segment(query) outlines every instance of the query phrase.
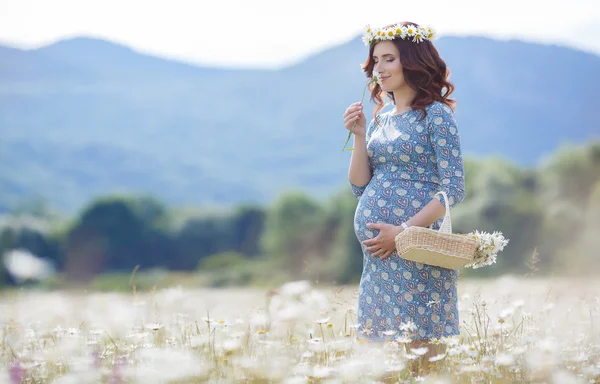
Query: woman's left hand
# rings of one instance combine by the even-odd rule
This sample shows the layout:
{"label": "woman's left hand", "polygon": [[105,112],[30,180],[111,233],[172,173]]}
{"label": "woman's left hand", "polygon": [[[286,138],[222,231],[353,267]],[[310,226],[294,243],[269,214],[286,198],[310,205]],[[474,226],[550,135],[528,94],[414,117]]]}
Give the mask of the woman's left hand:
{"label": "woman's left hand", "polygon": [[403,229],[402,227],[384,223],[368,223],[366,227],[373,229],[379,230],[379,234],[374,238],[363,241],[362,244],[367,245],[366,251],[371,253],[373,257],[379,257],[384,259],[390,256],[396,249],[395,238]]}

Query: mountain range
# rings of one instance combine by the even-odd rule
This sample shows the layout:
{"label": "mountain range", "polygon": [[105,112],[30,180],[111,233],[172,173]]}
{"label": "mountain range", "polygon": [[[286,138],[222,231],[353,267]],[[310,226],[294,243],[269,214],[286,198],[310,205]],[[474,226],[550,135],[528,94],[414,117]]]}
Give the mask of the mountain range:
{"label": "mountain range", "polygon": [[[267,203],[287,190],[300,189],[322,198],[347,186],[347,169],[351,153],[341,150],[347,134],[341,117],[348,104],[360,100],[366,80],[359,66],[366,58],[367,51],[359,37],[284,68],[265,70],[204,67],[144,54],[124,45],[80,36],[30,51],[0,45],[0,212],[25,199],[41,197],[65,212],[78,209],[95,197],[115,192],[154,194],[168,203],[180,205],[230,205],[245,202]],[[565,143],[582,143],[600,136],[597,93],[600,82],[600,56],[565,47],[512,40],[503,41],[480,37],[441,37],[435,44],[451,70],[450,80],[455,84],[456,113],[464,156],[474,158],[500,156],[524,167],[534,167]],[[366,97],[367,117],[373,111]]]}

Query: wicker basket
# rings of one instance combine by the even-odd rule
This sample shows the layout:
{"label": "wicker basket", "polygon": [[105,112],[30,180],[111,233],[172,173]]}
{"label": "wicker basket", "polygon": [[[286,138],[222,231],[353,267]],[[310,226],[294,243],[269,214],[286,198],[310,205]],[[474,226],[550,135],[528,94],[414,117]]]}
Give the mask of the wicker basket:
{"label": "wicker basket", "polygon": [[472,262],[477,248],[477,245],[475,240],[466,236],[452,233],[452,228],[448,198],[445,192],[441,191],[435,194],[439,194],[443,195],[446,212],[439,231],[428,228],[412,226],[398,234],[395,239],[397,253],[401,258],[425,264],[451,269],[457,270]]}

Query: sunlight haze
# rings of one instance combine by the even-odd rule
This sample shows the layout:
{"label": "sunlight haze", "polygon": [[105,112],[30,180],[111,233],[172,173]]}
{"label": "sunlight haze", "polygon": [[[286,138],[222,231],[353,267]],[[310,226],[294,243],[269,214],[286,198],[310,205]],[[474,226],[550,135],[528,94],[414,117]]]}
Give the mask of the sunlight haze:
{"label": "sunlight haze", "polygon": [[92,36],[124,44],[140,51],[202,65],[241,67],[277,67],[291,64],[311,54],[347,41],[359,35],[365,23],[377,26],[403,20],[434,26],[441,36],[473,34],[505,39],[513,38],[571,46],[591,52],[600,53],[600,8],[595,0],[555,1],[551,2],[510,0],[492,3],[469,0],[461,0],[451,3],[439,0],[418,3],[389,1],[366,7],[367,2],[307,0],[293,3],[264,0],[249,2],[238,0],[216,2],[176,0],[167,2],[133,0],[125,2],[113,0],[97,1],[56,0],[51,2],[35,0],[0,0],[0,44],[24,48],[33,48],[74,36]]}

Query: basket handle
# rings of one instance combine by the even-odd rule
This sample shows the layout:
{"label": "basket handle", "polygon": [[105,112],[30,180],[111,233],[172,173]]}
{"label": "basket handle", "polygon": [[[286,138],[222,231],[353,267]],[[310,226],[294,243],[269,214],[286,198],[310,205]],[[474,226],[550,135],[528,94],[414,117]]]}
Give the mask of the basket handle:
{"label": "basket handle", "polygon": [[450,213],[449,200],[446,193],[443,191],[438,191],[434,196],[434,197],[438,195],[439,194],[443,196],[445,208],[446,209],[444,218],[440,226],[439,232],[452,234],[452,226]]}

